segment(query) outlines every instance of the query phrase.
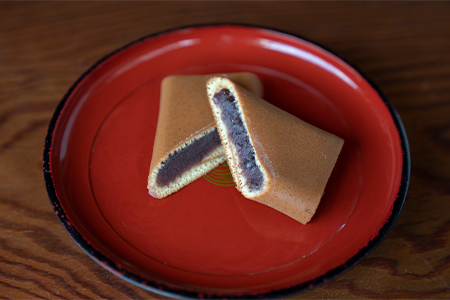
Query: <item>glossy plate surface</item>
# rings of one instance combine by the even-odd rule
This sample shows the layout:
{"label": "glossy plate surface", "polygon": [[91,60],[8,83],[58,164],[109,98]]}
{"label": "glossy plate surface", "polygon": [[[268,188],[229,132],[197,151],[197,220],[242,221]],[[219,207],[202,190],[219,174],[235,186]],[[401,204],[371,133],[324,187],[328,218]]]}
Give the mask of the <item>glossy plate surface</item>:
{"label": "glossy plate surface", "polygon": [[[278,297],[305,290],[333,278],[359,261],[377,245],[389,230],[401,209],[406,193],[409,174],[409,153],[406,136],[399,118],[392,107],[363,76],[333,54],[303,39],[271,30],[242,26],[219,25],[180,29],[144,38],[121,49],[99,62],[78,80],[60,103],[50,124],[44,152],[44,174],[51,203],[62,224],[77,244],[94,259],[122,278],[154,291],[181,297],[250,296]],[[317,213],[309,224],[303,225],[269,208],[245,198],[235,189],[227,166],[223,165],[175,194],[161,200],[149,197],[146,186],[158,116],[160,83],[165,76],[173,74],[200,74],[234,72],[249,71],[259,75],[264,85],[264,99],[314,125],[337,135],[345,140],[344,147],[329,181]]]}

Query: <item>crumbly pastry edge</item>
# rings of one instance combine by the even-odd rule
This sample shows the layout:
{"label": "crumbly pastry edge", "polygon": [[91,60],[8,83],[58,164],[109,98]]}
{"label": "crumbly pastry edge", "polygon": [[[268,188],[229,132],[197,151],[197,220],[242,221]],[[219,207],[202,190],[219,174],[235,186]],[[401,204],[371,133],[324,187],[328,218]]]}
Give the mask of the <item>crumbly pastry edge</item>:
{"label": "crumbly pastry edge", "polygon": [[239,166],[239,157],[237,156],[235,146],[228,142],[228,130],[221,118],[221,110],[214,104],[213,99],[215,93],[223,89],[228,89],[236,99],[236,104],[238,111],[238,113],[242,121],[250,141],[252,148],[255,149],[253,140],[248,130],[247,124],[243,115],[237,91],[235,90],[234,85],[226,76],[217,76],[208,80],[206,85],[208,97],[213,113],[217,128],[232,176],[236,184],[236,188],[247,198],[252,199],[257,197],[265,193],[269,184],[269,177],[266,170],[262,165],[259,157],[255,150],[255,156],[256,164],[262,173],[264,180],[263,187],[259,190],[255,192],[250,191],[246,184],[246,179],[244,175],[240,175],[244,172]]}
{"label": "crumbly pastry edge", "polygon": [[211,132],[216,128],[213,125],[211,128],[181,144],[176,147],[165,156],[156,166],[153,171],[149,174],[147,187],[149,194],[155,198],[164,198],[178,191],[187,185],[205,175],[221,164],[225,162],[226,160],[224,153],[223,147],[220,146],[209,155],[203,159],[201,163],[180,175],[177,179],[166,186],[160,186],[156,183],[156,179],[160,169],[161,169],[164,161],[166,161],[175,150],[179,150],[184,148]]}

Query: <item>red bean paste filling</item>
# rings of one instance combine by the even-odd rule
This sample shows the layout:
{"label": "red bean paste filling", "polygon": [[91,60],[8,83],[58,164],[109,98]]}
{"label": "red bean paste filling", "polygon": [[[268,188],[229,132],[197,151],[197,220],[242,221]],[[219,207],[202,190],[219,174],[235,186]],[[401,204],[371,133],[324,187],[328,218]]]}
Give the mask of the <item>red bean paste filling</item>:
{"label": "red bean paste filling", "polygon": [[221,145],[220,138],[215,127],[214,130],[195,140],[190,144],[182,149],[178,149],[171,153],[167,159],[161,163],[162,165],[161,169],[160,169],[156,178],[156,183],[160,186],[165,186],[176,180],[179,177],[185,172],[200,163],[203,159],[209,155]]}
{"label": "red bean paste filling", "polygon": [[256,163],[255,153],[245,128],[237,107],[235,98],[228,89],[223,89],[218,92],[216,92],[213,98],[214,103],[221,109],[221,118],[228,130],[228,138],[235,147],[239,158],[239,167],[243,170],[243,174],[245,177],[250,191],[254,191],[258,190],[262,187],[264,179],[263,175]]}

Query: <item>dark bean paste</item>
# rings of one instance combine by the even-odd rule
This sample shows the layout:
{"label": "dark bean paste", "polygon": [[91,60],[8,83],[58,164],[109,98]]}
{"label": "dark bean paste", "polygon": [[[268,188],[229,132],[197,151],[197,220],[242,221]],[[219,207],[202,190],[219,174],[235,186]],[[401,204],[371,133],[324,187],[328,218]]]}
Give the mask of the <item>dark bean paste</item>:
{"label": "dark bean paste", "polygon": [[168,158],[162,163],[162,166],[157,175],[156,182],[159,186],[165,186],[174,181],[185,172],[200,163],[203,159],[209,155],[221,145],[220,138],[215,127],[214,130],[195,140],[187,146],[181,149],[177,150],[170,154]]}
{"label": "dark bean paste", "polygon": [[228,130],[228,138],[235,147],[239,158],[239,167],[243,170],[249,190],[252,191],[259,190],[263,184],[264,178],[262,173],[256,164],[255,153],[251,144],[248,134],[245,129],[244,125],[237,108],[235,98],[228,89],[222,89],[214,95],[213,100],[216,105],[218,105],[221,110],[221,118]]}

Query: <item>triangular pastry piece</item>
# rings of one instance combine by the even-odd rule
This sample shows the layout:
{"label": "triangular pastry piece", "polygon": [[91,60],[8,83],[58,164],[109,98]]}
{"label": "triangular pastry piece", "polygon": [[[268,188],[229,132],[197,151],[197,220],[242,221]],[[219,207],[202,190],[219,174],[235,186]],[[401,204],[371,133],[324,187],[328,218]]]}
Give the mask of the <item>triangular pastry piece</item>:
{"label": "triangular pastry piece", "polygon": [[317,209],[327,182],[333,169],[344,142],[341,138],[313,126],[263,100],[256,95],[237,85],[225,77],[221,76],[212,78],[207,82],[207,91],[209,100],[231,172],[237,188],[245,197],[267,205],[304,224],[309,222]]}
{"label": "triangular pastry piece", "polygon": [[[163,198],[175,192],[214,169],[221,163],[226,161],[208,101],[205,89],[206,81],[215,74],[211,75],[179,75],[169,76],[163,79],[161,84],[160,105],[152,158],[148,180],[148,188],[150,195],[156,198]],[[262,95],[262,83],[254,73],[241,72],[226,74],[230,79],[257,94]]]}

